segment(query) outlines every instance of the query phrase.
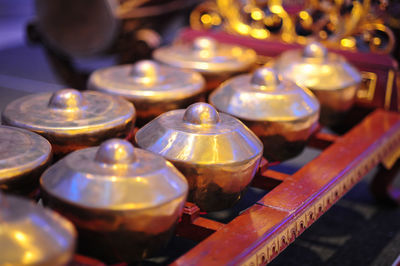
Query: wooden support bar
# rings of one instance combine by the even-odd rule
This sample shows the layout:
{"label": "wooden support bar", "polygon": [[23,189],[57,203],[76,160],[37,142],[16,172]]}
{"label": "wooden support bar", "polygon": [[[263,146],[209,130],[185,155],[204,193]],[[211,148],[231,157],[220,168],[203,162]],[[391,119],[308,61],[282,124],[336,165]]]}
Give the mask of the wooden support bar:
{"label": "wooden support bar", "polygon": [[308,146],[313,147],[317,149],[323,150],[330,146],[333,143],[339,139],[339,136],[332,134],[320,132],[316,132],[310,139],[308,143]]}
{"label": "wooden support bar", "polygon": [[291,176],[288,174],[283,173],[276,171],[268,169],[262,173],[263,178],[264,177],[266,177],[268,178],[277,180],[282,182],[283,181],[287,178]]}
{"label": "wooden support bar", "polygon": [[259,188],[266,190],[271,190],[277,186],[290,175],[276,171],[268,169],[259,172],[254,178],[252,182],[251,186]]}
{"label": "wooden support bar", "polygon": [[[172,265],[236,265],[238,264],[245,249],[259,242],[263,235],[265,237],[273,233],[273,228],[279,226],[279,224],[289,218],[289,213],[255,204],[231,222],[213,234],[191,250],[182,257],[175,261]],[[264,258],[260,257],[266,264],[269,256],[266,252]],[[279,246],[275,246],[275,253],[278,254]]]}
{"label": "wooden support bar", "polygon": [[361,179],[371,168],[375,166],[389,153],[400,146],[400,114],[377,110],[370,115],[349,132],[337,140],[312,161],[291,176],[284,178],[282,183],[266,195],[256,204],[217,231],[174,262],[173,265],[261,265],[270,261],[276,256],[292,241],[317,219]]}
{"label": "wooden support bar", "polygon": [[200,217],[200,209],[194,203],[186,202],[184,207],[183,214],[179,223],[176,230],[177,235],[182,236],[195,241],[201,241],[206,238],[210,235],[224,226],[224,224],[206,218]]}
{"label": "wooden support bar", "polygon": [[209,230],[216,231],[222,228],[225,224],[209,219],[201,217],[198,217],[193,223],[194,225],[209,229]]}

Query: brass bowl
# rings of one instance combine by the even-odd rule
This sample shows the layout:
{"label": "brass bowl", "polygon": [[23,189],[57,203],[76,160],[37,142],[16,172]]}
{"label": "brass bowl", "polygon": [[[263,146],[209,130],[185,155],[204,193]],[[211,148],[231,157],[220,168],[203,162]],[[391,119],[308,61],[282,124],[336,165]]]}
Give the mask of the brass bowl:
{"label": "brass bowl", "polygon": [[0,126],[0,189],[5,192],[17,194],[26,196],[35,197],[38,191],[39,183],[39,177],[47,167],[51,160],[51,145],[46,139],[37,134],[26,130],[13,127],[4,126]]}
{"label": "brass bowl", "polygon": [[328,53],[327,49],[319,43],[314,42],[309,44],[302,50],[294,50],[283,53],[274,63],[274,67],[283,77],[293,81],[299,85],[310,89],[316,96],[320,102],[321,106],[321,113],[320,120],[323,125],[330,126],[334,126],[340,123],[354,104],[357,91],[361,84],[362,78],[360,72],[341,56],[333,53]]}
{"label": "brass bowl", "polygon": [[173,45],[159,48],[154,51],[153,56],[156,60],[168,65],[180,68],[194,70],[202,74],[205,78],[207,82],[207,90],[209,91],[214,89],[222,82],[233,75],[247,71],[255,65],[257,57],[255,51],[251,49],[235,45],[225,44],[219,43],[215,40],[209,37],[197,37],[192,43],[178,42]]}
{"label": "brass bowl", "polygon": [[55,210],[73,222],[78,229],[80,252],[100,259],[108,263],[124,262],[131,263],[154,254],[168,242],[173,232],[183,208],[187,196],[188,186],[185,179],[172,164],[166,161],[162,157],[140,149],[134,148],[129,142],[119,139],[112,139],[105,142],[99,147],[88,148],[73,152],[52,166],[42,175],[41,180],[42,195],[44,204]]}
{"label": "brass bowl", "polygon": [[137,113],[137,124],[143,125],[150,121],[159,115],[167,111],[181,108],[185,108],[189,105],[202,99],[204,90],[205,83],[204,79],[199,73],[192,71],[179,69],[160,64],[154,61],[148,60],[143,60],[131,65],[115,66],[98,70],[92,73],[87,84],[89,89],[95,90],[123,97],[135,105]]}
{"label": "brass bowl", "polygon": [[72,224],[63,217],[28,200],[14,196],[4,194],[0,192],[0,246],[1,250],[0,255],[0,265],[35,265],[56,266],[67,265],[71,260],[75,251],[76,232]]}
{"label": "brass bowl", "polygon": [[134,107],[127,101],[121,98],[93,91],[81,92],[71,89],[64,89],[53,93],[45,93],[29,95],[18,99],[8,104],[2,114],[2,123],[8,125],[26,129],[39,134],[46,138],[52,144],[53,152],[57,159],[68,153],[75,150],[98,145],[103,141],[112,137],[131,138],[136,116]]}
{"label": "brass bowl", "polygon": [[205,103],[191,104],[186,110],[176,110],[165,113],[152,121],[138,131],[135,137],[137,145],[142,148],[163,156],[174,164],[183,174],[189,182],[189,195],[188,200],[195,203],[204,211],[216,211],[231,207],[240,199],[257,171],[262,154],[263,147],[261,141],[249,129],[236,119],[228,115],[217,112],[213,107]]}
{"label": "brass bowl", "polygon": [[273,69],[264,67],[258,69],[252,74],[248,74],[237,76],[225,82],[209,96],[209,102],[220,111],[234,116],[238,118],[248,126],[262,141],[264,145],[264,157],[270,161],[283,161],[294,157],[302,152],[309,138],[318,125],[319,110],[320,106],[314,95],[307,89],[301,88],[291,81],[285,80],[279,77]]}

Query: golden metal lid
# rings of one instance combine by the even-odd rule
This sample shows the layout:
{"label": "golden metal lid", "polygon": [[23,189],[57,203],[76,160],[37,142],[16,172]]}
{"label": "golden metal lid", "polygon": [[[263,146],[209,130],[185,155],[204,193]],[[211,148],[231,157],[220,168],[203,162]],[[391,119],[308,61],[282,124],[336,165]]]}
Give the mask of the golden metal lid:
{"label": "golden metal lid", "polygon": [[14,177],[22,175],[33,170],[47,162],[51,154],[51,145],[45,138],[35,133],[23,129],[6,126],[0,126],[0,184],[6,182]]}
{"label": "golden metal lid", "polygon": [[311,116],[319,112],[319,103],[316,97],[307,89],[299,87],[293,82],[280,78],[272,68],[263,67],[258,69],[252,74],[246,74],[237,76],[230,79],[225,82],[209,96],[209,102],[221,111],[249,121],[292,121]]}
{"label": "golden metal lid", "polygon": [[121,96],[131,101],[142,99],[147,99],[155,101],[160,100],[164,101],[187,98],[200,93],[203,89],[205,85],[205,79],[197,72],[179,69],[163,65],[151,60],[143,60],[131,65],[125,65],[115,66],[98,70],[92,73],[88,82],[88,88]]}
{"label": "golden metal lid", "polygon": [[197,164],[219,164],[232,163],[247,160],[259,156],[263,150],[263,146],[260,140],[243,124],[235,118],[229,115],[217,112],[211,105],[204,103],[196,103],[189,106],[186,110],[182,109],[168,112],[161,115],[146,125],[138,131],[135,137],[137,143],[140,147],[161,155],[168,159],[176,161],[189,162]]}
{"label": "golden metal lid", "polygon": [[76,232],[72,224],[64,218],[52,211],[39,206],[32,202],[15,196],[7,195],[0,193],[0,265],[64,265],[68,263],[73,255],[75,247]]}
{"label": "golden metal lid", "polygon": [[160,156],[138,148],[134,148],[128,141],[120,139],[112,139],[102,143],[99,147],[94,147],[75,151],[49,168],[41,177],[41,187],[52,196],[76,205],[88,208],[114,210],[138,210],[150,208],[161,205],[188,193],[188,185],[186,179],[173,165]]}
{"label": "golden metal lid", "polygon": [[197,37],[193,43],[178,43],[174,45],[159,48],[154,51],[153,56],[155,59],[166,64],[176,67],[195,70],[207,74],[217,74],[238,72],[248,70],[256,61],[256,55],[255,51],[249,48],[219,43],[213,39],[208,37]]}
{"label": "golden metal lid", "polygon": [[336,90],[359,84],[362,80],[361,75],[358,70],[345,60],[345,58],[337,54],[329,52],[327,50],[322,44],[315,42],[309,44],[302,50],[294,50],[283,53],[274,63],[274,67],[283,77],[291,80],[302,86],[306,87],[313,90]]}
{"label": "golden metal lid", "polygon": [[64,89],[53,93],[45,93],[29,95],[18,99],[8,104],[2,114],[2,120],[4,124],[10,125],[41,133],[62,136],[72,136],[87,133],[93,133],[110,129],[125,124],[135,116],[135,110],[132,104],[122,98],[108,95],[103,93],[90,91],[82,92],[72,89]]}

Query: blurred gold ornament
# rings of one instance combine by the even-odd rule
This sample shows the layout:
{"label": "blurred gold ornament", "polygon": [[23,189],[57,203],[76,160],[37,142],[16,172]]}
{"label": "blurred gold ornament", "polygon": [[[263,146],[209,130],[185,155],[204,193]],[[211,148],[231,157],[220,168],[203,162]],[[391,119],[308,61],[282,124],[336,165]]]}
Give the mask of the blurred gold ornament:
{"label": "blurred gold ornament", "polygon": [[302,11],[290,15],[283,7],[282,0],[246,0],[242,1],[236,0],[216,0],[202,3],[191,14],[191,27],[197,30],[207,30],[219,28],[229,33],[252,37],[258,39],[272,39],[292,43],[306,44],[311,40],[321,41],[325,46],[350,50],[364,50],[381,53],[390,53],[394,47],[395,39],[393,32],[383,24],[383,20],[376,15],[375,8],[383,9],[386,5],[372,6],[370,0],[306,0]]}

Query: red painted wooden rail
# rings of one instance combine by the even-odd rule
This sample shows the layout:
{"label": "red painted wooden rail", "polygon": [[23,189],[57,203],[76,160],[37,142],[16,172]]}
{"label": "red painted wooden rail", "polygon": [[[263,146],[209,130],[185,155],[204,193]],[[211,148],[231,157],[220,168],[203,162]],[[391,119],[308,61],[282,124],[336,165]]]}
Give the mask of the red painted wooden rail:
{"label": "red painted wooden rail", "polygon": [[[326,149],[317,157],[291,176],[265,169],[255,179],[254,185],[262,187],[271,185],[271,181],[277,183],[276,187],[255,204],[226,225],[199,216],[199,209],[194,205],[187,203],[182,221],[178,227],[177,233],[195,240],[202,240],[198,245],[172,263],[172,265],[264,265],[274,258],[350,189],[369,171],[378,164],[386,157],[396,153],[400,148],[400,114],[380,110],[376,110],[346,134],[340,137],[336,137],[328,134],[317,133],[311,143],[315,146]],[[386,186],[388,182],[380,184]]]}

